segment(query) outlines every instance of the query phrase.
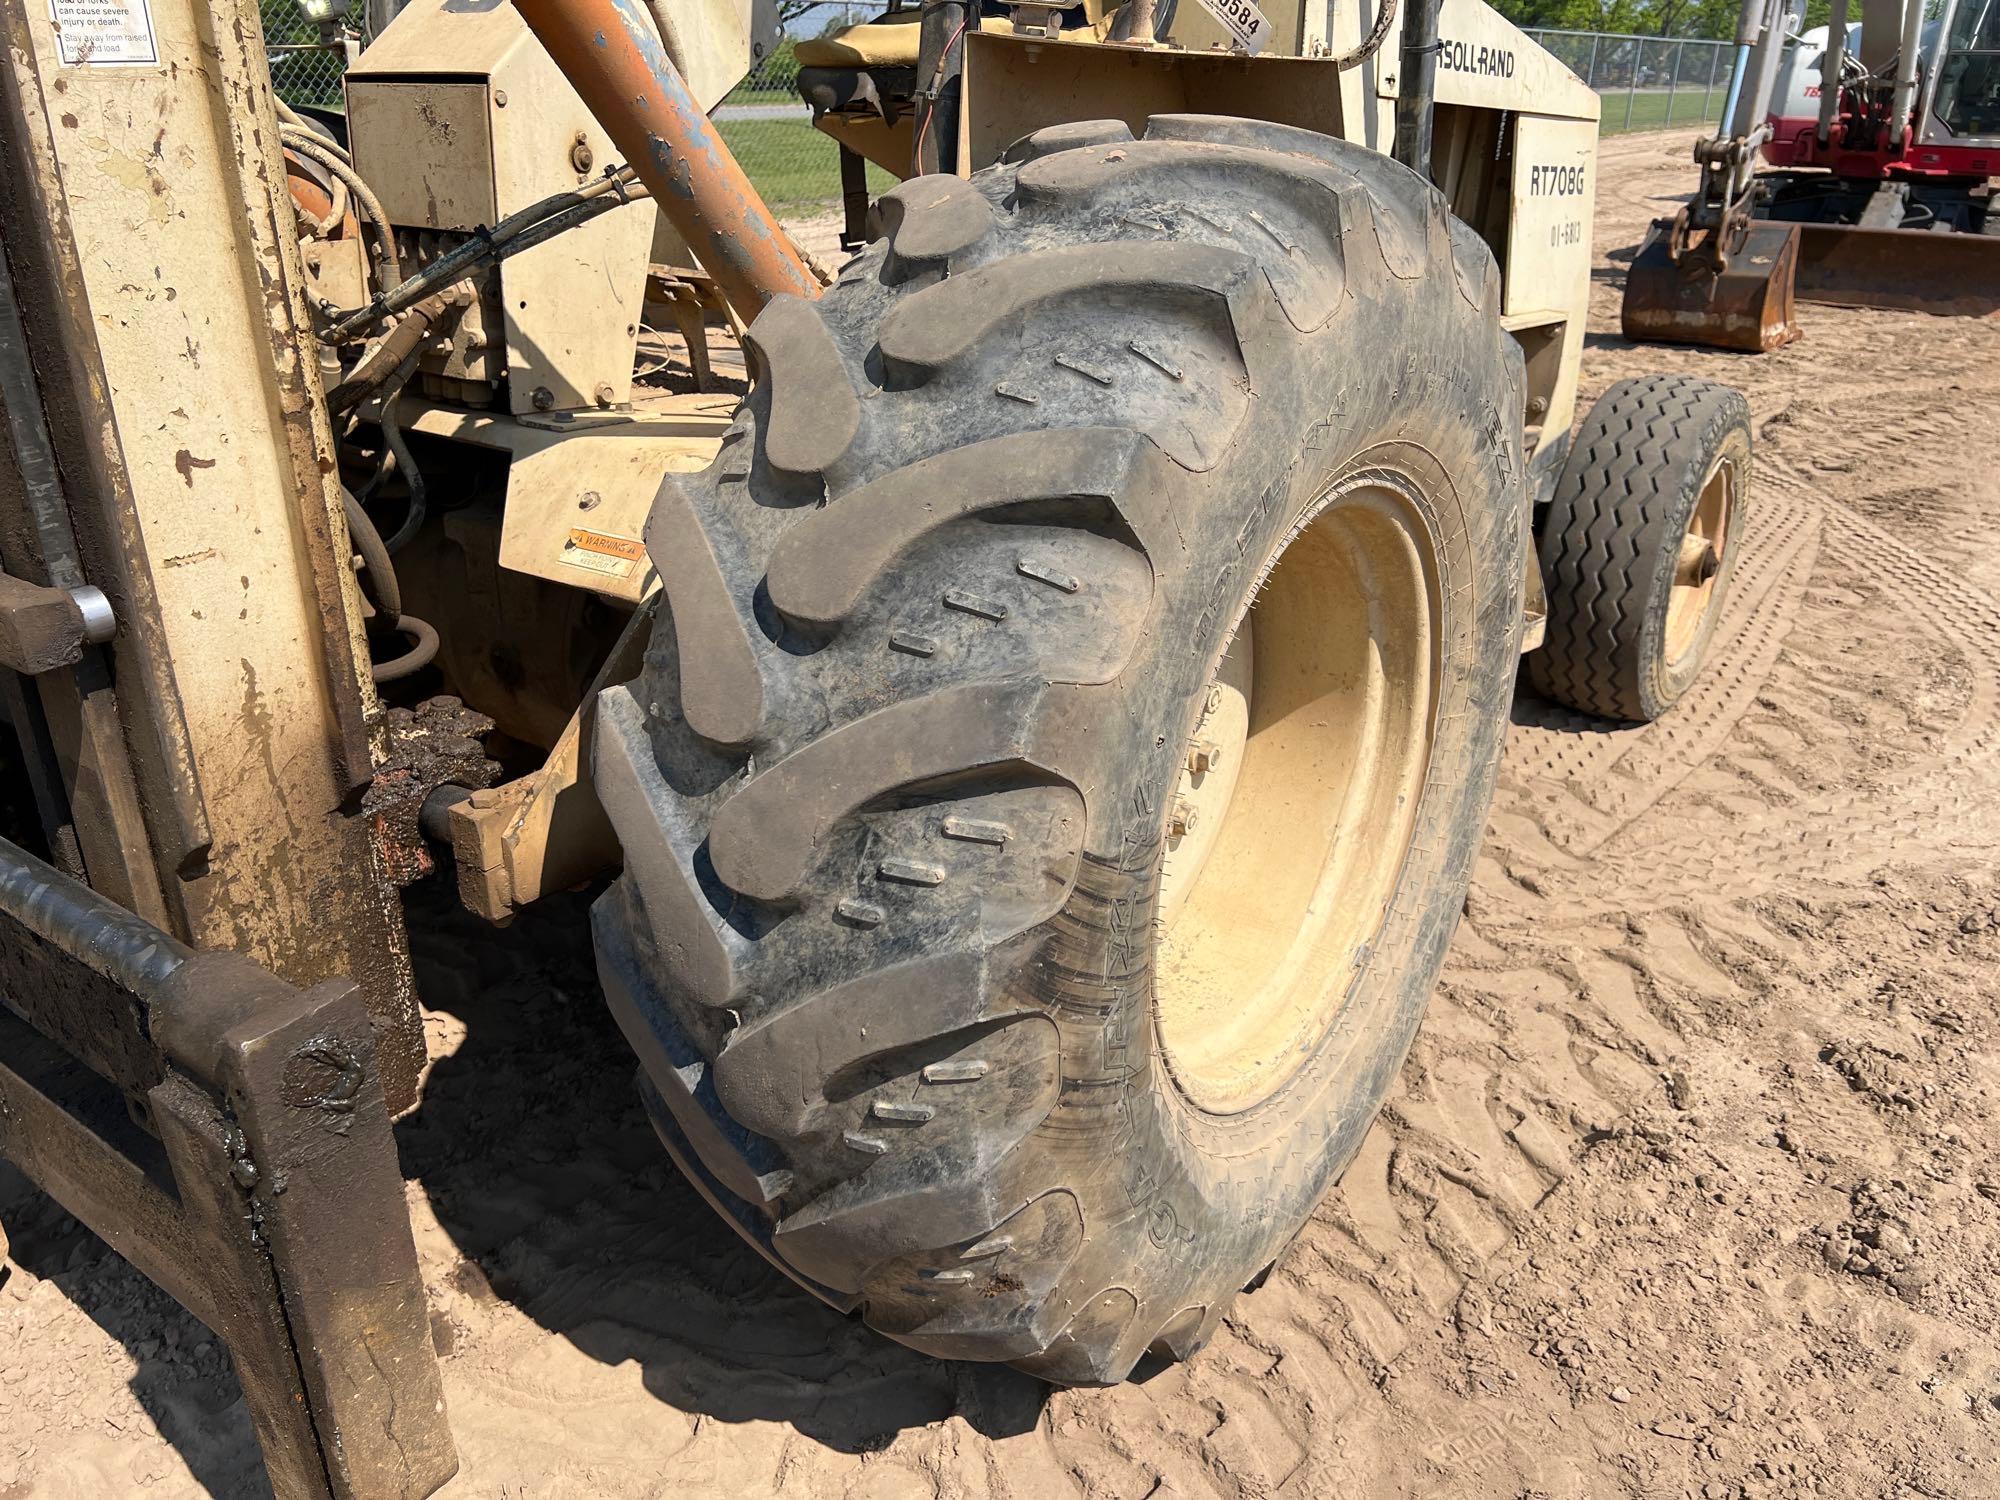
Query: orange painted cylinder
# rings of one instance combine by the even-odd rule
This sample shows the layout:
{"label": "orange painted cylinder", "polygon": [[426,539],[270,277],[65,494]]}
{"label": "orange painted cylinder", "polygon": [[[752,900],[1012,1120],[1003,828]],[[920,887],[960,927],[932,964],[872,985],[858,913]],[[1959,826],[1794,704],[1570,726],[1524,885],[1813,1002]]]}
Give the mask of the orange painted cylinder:
{"label": "orange painted cylinder", "polygon": [[513,0],[517,10],[737,313],[747,322],[777,293],[816,298],[822,289],[794,245],[775,220],[665,52],[640,0]]}

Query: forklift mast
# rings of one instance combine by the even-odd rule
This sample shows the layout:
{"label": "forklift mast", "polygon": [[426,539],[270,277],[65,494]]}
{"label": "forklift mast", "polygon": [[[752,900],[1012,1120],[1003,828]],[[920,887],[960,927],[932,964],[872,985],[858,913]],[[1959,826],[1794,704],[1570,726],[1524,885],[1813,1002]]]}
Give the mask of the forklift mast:
{"label": "forklift mast", "polygon": [[423,1052],[400,907],[361,798],[378,760],[358,591],[347,561],[331,429],[311,381],[314,353],[258,10],[246,0],[154,0],[121,8],[0,0],[0,547],[0,710],[20,747],[0,864],[0,1153],[198,1315],[228,1343],[279,1495],[429,1495],[455,1468],[389,1121],[414,1101]]}

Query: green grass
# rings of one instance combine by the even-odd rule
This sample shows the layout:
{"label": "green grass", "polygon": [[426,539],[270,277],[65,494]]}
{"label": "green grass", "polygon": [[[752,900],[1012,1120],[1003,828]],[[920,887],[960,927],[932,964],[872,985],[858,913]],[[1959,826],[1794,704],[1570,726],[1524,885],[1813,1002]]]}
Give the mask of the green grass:
{"label": "green grass", "polygon": [[722,101],[723,106],[797,105],[802,101],[795,87],[766,84],[755,84],[745,83],[732,90]]}
{"label": "green grass", "polygon": [[[1726,89],[1719,81],[1711,96],[1707,97],[1705,118],[1703,90],[1684,85],[1670,96],[1666,90],[1652,91],[1642,90],[1632,96],[1621,90],[1607,92],[1602,97],[1600,135],[1696,126],[1719,119]],[[1626,117],[1629,97],[1631,111],[1629,125]]]}
{"label": "green grass", "polygon": [[[775,208],[838,205],[841,191],[837,143],[802,120],[726,120],[719,123],[720,132],[765,202]],[[871,164],[868,169],[870,196],[878,196],[895,185],[896,179]]]}
{"label": "green grass", "polygon": [[[795,210],[805,207],[834,208],[841,198],[837,143],[803,120],[727,120],[720,122],[720,131],[765,201],[775,208]],[[1669,96],[1666,91],[1642,91],[1631,98],[1631,117],[1627,124],[1627,95],[1621,91],[1604,96],[1600,130],[1603,135],[1678,127],[1693,128],[1703,123],[1703,93],[1684,87],[1672,96],[1672,116],[1669,120]],[[867,168],[871,196],[878,196],[895,185],[895,179],[872,164]],[[1719,116],[1724,91],[1718,86],[1709,102],[1709,109]]]}

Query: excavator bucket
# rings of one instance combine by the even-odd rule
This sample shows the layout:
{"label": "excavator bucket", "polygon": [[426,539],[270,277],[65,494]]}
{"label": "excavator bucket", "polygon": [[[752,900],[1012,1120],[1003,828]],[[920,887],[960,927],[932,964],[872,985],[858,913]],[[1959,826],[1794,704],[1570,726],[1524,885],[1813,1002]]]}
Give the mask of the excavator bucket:
{"label": "excavator bucket", "polygon": [[1988,234],[1937,232],[1896,228],[1866,228],[1825,224],[1800,224],[1796,295],[1801,300],[1844,306],[1913,310],[1945,315],[1983,317],[2000,312],[2000,239]]}
{"label": "excavator bucket", "polygon": [[1624,336],[1635,341],[1680,343],[1757,353],[1772,352],[1800,336],[1794,312],[1794,289],[1800,254],[1799,225],[1754,220],[1727,238],[1733,242],[1725,255],[1716,255],[1710,242],[1688,247],[1680,222],[1657,220],[1627,276],[1621,319]]}

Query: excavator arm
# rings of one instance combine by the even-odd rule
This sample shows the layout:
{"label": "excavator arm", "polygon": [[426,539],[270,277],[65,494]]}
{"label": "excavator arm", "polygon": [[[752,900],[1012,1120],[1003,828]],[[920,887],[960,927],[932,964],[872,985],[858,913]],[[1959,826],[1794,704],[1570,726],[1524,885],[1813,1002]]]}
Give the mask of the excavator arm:
{"label": "excavator arm", "polygon": [[1770,134],[1768,119],[1781,51],[1787,36],[1788,0],[1744,0],[1736,34],[1736,53],[1723,115],[1725,134],[1697,141],[1694,154],[1702,175],[1697,195],[1670,220],[1657,220],[1628,276],[1622,314],[1623,333],[1633,340],[1692,344],[1767,353],[1799,337],[1794,305],[1799,249],[1799,227],[1755,218],[1757,153]]}
{"label": "excavator arm", "polygon": [[[1628,276],[1622,320],[1626,337],[1768,353],[1798,336],[1795,300],[1984,317],[2000,310],[2000,236],[1996,236],[1991,179],[2000,169],[2000,141],[1962,134],[1937,113],[1939,86],[1946,61],[1974,55],[1983,20],[1955,26],[1956,8],[1926,33],[1923,0],[1868,0],[1857,61],[1849,48],[1846,0],[1836,0],[1820,58],[1818,116],[1812,127],[1774,143],[1772,101],[1791,33],[1788,0],[1744,0],[1722,134],[1695,145],[1702,181],[1692,200],[1673,219],[1657,221]],[[1760,156],[1777,167],[1758,171]]]}

